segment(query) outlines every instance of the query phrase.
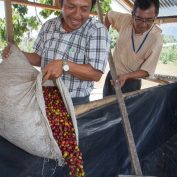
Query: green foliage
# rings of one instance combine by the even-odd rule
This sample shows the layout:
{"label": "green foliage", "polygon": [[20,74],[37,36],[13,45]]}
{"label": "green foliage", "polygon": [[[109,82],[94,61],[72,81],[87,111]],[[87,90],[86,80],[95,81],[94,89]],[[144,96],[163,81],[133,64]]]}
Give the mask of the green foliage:
{"label": "green foliage", "polygon": [[164,47],[163,46],[160,57],[160,61],[164,64],[175,63],[177,63],[177,45],[172,45],[174,46]]}
{"label": "green foliage", "polygon": [[117,39],[118,39],[119,35],[119,33],[117,32],[118,31],[112,28],[111,29],[110,27],[109,32],[111,36],[111,49],[113,49],[115,47]]}
{"label": "green foliage", "polygon": [[160,57],[160,61],[164,64],[175,63],[177,63],[177,44],[176,45],[172,45],[172,43],[177,43],[177,38],[176,40],[175,37],[171,35],[163,35],[163,44],[165,44],[162,49]]}
{"label": "green foliage", "polygon": [[18,13],[21,17],[25,16],[28,12],[28,8],[26,6],[14,5],[13,6],[14,13]]}
{"label": "green foliage", "polygon": [[44,19],[45,19],[49,17],[54,11],[45,9],[43,10],[39,13]]}
{"label": "green foliage", "polygon": [[5,32],[6,28],[5,23],[5,19],[1,19],[0,17],[0,39],[1,43],[3,41],[5,41],[5,34],[6,36]]}
{"label": "green foliage", "polygon": [[5,32],[6,28],[5,23],[5,19],[1,19],[0,17],[0,56],[2,51],[2,50],[6,45],[7,44],[5,40],[5,36],[6,36]]}
{"label": "green foliage", "polygon": [[30,40],[26,39],[22,41],[19,46],[21,50],[22,49],[24,51],[29,52],[33,52],[33,46],[35,39],[28,39]]}
{"label": "green foliage", "polygon": [[[39,14],[45,19],[49,17],[50,15],[55,14],[53,15],[58,16],[60,13],[60,11],[57,11],[45,9],[41,11],[40,12]],[[39,0],[40,3],[48,5],[52,5],[52,0]]]}
{"label": "green foliage", "polygon": [[36,17],[34,16],[32,16],[30,17],[27,18],[26,16],[27,23],[28,29],[29,32],[30,28],[32,30],[37,30],[39,25],[39,23]]}
{"label": "green foliage", "polygon": [[171,35],[163,35],[163,42],[164,44],[169,43],[173,43],[177,42],[177,38],[176,40],[175,37]]}
{"label": "green foliage", "polygon": [[[28,31],[35,29],[38,27],[39,23],[36,17],[34,16],[30,17],[26,17],[26,15],[28,12],[28,8],[26,6],[14,5],[13,6],[13,19],[14,35],[14,39],[17,44],[18,44],[22,41],[23,37],[23,34]],[[0,44],[3,43],[2,45],[4,46],[6,38],[5,20],[0,18]],[[2,46],[1,47],[2,49]]]}
{"label": "green foliage", "polygon": [[53,3],[53,1],[51,0],[39,0],[40,3],[48,5],[52,5]]}
{"label": "green foliage", "polygon": [[[111,0],[99,0],[99,1],[101,8],[102,13],[105,14],[109,11],[110,11],[110,6]],[[97,10],[96,5],[92,10],[93,13],[97,13]]]}

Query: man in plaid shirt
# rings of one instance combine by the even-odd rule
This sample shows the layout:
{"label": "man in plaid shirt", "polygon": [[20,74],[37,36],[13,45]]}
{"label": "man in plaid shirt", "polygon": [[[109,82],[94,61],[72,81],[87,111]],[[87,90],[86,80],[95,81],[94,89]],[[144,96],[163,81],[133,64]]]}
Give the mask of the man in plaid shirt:
{"label": "man in plaid shirt", "polygon": [[[92,8],[95,4],[97,0],[61,0],[62,13],[59,17],[52,19],[48,21],[43,25],[35,42],[34,47],[34,53],[24,53],[32,65],[36,66],[40,66],[43,70],[44,75],[44,80],[55,79],[61,77],[69,91],[71,95],[74,104],[81,104],[89,101],[89,97],[92,90],[94,81],[99,81],[105,69],[107,62],[108,55],[110,48],[110,40],[107,29],[98,21],[94,18],[89,17],[90,12]],[[6,52],[4,50],[3,54],[5,58]]]}

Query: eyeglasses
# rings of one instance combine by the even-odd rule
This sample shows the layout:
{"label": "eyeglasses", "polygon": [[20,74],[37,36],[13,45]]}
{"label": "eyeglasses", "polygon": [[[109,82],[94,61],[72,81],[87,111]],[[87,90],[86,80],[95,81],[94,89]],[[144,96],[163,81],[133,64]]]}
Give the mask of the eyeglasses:
{"label": "eyeglasses", "polygon": [[142,18],[134,14],[133,13],[134,18],[137,23],[146,23],[148,25],[152,25],[154,22],[156,17],[145,19],[146,18]]}

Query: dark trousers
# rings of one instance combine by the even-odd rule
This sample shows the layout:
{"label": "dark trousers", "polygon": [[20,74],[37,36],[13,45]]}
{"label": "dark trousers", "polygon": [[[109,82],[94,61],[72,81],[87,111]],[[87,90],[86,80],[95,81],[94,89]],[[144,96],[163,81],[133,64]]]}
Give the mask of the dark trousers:
{"label": "dark trousers", "polygon": [[[132,80],[127,80],[122,88],[121,87],[122,93],[125,93],[138,90],[141,88],[141,80],[137,79],[130,79]],[[112,80],[112,77],[110,71],[109,71],[106,78],[104,85],[103,92],[103,97],[111,95],[114,95],[115,94],[115,90],[113,85],[112,87],[110,80]]]}
{"label": "dark trousers", "polygon": [[83,97],[78,97],[72,98],[72,99],[74,106],[76,105],[80,105],[86,103],[90,102],[89,101],[89,97],[90,95]]}

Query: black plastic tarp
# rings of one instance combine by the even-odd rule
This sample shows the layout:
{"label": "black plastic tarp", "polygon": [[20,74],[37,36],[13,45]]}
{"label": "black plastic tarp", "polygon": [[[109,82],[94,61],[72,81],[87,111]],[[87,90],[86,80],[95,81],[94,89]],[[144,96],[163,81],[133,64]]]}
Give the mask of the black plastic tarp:
{"label": "black plastic tarp", "polygon": [[[177,83],[173,83],[164,86],[160,86],[143,93],[125,99],[130,121],[134,136],[139,157],[144,175],[152,175],[160,177],[177,177],[177,97]],[[130,159],[121,120],[120,113],[116,102],[111,104],[103,106],[88,112],[78,117],[78,123],[80,144],[80,148],[83,154],[86,177],[115,177],[119,174],[131,174]],[[0,138],[0,177],[50,177],[53,173],[53,177],[65,177],[69,176],[67,167],[56,167],[56,162],[52,160],[48,161],[45,159],[33,156],[16,147],[2,138]]]}

